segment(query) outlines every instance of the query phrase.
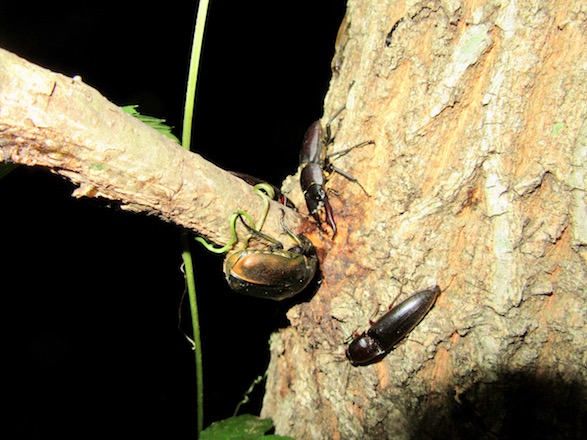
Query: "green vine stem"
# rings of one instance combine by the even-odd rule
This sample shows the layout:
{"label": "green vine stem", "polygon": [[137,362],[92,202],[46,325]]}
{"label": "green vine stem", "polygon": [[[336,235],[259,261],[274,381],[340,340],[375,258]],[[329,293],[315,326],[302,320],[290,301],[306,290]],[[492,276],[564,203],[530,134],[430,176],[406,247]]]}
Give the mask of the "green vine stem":
{"label": "green vine stem", "polygon": [[[201,341],[193,261],[189,245],[188,234],[184,232],[181,237],[182,257],[185,269],[185,273],[191,316],[193,332],[196,378],[197,431],[198,435],[203,431],[204,411],[203,412],[204,391]],[[184,148],[190,149],[198,73],[204,32],[209,4],[209,0],[200,0],[197,13],[189,70],[184,111],[181,143]],[[246,212],[238,211],[231,216],[232,240],[221,248],[215,248],[202,239],[196,239],[210,251],[218,253],[223,253],[229,250],[238,240],[235,227],[236,218],[240,214],[245,216],[254,228],[254,222]],[[264,207],[264,214],[260,222],[259,230],[263,227],[269,208],[269,198],[274,198],[273,188],[268,185],[260,184],[255,187],[256,193],[263,199]]]}
{"label": "green vine stem", "polygon": [[[181,237],[182,257],[185,268],[185,274],[189,300],[193,332],[196,379],[196,413],[198,438],[204,427],[204,392],[202,351],[194,270],[191,252],[189,245],[190,241],[186,232],[183,232]],[[190,148],[197,82],[203,37],[209,2],[208,0],[200,0],[197,13],[190,62],[183,119],[182,136],[182,145],[186,150]]]}
{"label": "green vine stem", "polygon": [[[236,221],[239,215],[246,217],[252,229],[259,231],[263,228],[270,206],[269,198],[273,199],[275,195],[274,189],[268,184],[262,183],[254,186],[255,193],[262,199],[264,208],[263,213],[260,223],[259,229],[256,229],[254,220],[252,218],[247,212],[240,210],[233,213],[230,218],[231,238],[227,244],[221,247],[217,247],[210,243],[202,237],[195,237],[195,240],[203,246],[209,251],[213,253],[220,254],[228,252],[237,242],[238,238],[236,230]],[[248,243],[248,237],[243,245],[246,247]]]}

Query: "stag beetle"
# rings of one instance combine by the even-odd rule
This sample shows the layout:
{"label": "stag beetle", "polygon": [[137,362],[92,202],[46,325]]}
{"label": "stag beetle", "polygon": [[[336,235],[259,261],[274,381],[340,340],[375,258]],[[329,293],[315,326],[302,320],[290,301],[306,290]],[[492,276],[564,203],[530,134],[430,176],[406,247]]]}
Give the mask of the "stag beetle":
{"label": "stag beetle", "polygon": [[228,254],[224,263],[224,272],[229,286],[236,292],[256,297],[271,299],[279,301],[294,296],[303,290],[314,277],[317,267],[317,258],[312,243],[304,235],[296,235],[285,226],[282,215],[281,223],[283,230],[298,243],[285,252],[282,243],[252,228],[244,222],[243,217],[238,215],[242,222],[252,236],[266,241],[272,245],[265,249],[252,249],[248,247]]}
{"label": "stag beetle", "polygon": [[297,208],[292,201],[283,194],[280,189],[275,186],[256,177],[241,172],[231,171],[231,174],[235,175],[249,184],[255,186],[260,184],[264,184],[268,185],[273,189],[274,193],[274,200],[278,201],[279,203],[297,211]]}
{"label": "stag beetle", "polygon": [[371,325],[367,331],[355,337],[346,350],[346,355],[353,366],[365,366],[379,361],[395,347],[407,334],[411,332],[430,310],[439,294],[440,290],[438,285],[415,293],[395,307],[390,308],[390,310]]}
{"label": "stag beetle", "polygon": [[299,160],[301,168],[300,179],[300,185],[304,194],[309,213],[321,224],[320,211],[324,210],[325,221],[333,230],[333,239],[337,231],[332,209],[325,190],[324,185],[330,174],[336,172],[359,185],[368,197],[369,195],[357,179],[345,172],[333,166],[331,162],[331,158],[340,157],[353,149],[374,143],[371,141],[366,141],[344,150],[327,155],[325,154],[327,146],[334,141],[331,132],[331,125],[334,120],[345,108],[343,105],[326,124],[326,135],[323,134],[319,120],[312,123],[305,134]]}

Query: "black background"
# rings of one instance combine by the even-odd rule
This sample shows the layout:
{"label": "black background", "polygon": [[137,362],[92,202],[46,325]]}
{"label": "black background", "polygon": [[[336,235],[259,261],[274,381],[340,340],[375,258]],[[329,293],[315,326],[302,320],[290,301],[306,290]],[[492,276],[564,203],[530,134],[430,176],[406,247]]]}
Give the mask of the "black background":
{"label": "black background", "polygon": [[[2,394],[4,419],[0,436],[6,439],[90,437],[107,436],[195,438],[195,403],[193,354],[181,331],[191,332],[187,304],[182,309],[183,322],[178,330],[178,310],[183,292],[178,228],[155,219],[108,208],[107,202],[71,198],[72,184],[43,170],[21,167],[0,181],[2,208],[2,275],[1,315],[4,326]],[[321,115],[322,101],[328,85],[334,42],[345,8],[344,1],[251,2],[215,0],[211,4],[201,68],[193,144],[201,155],[224,168],[242,171],[278,184],[296,170],[298,151],[305,128]],[[69,76],[79,75],[117,105],[140,104],[140,112],[164,118],[180,132],[187,67],[196,6],[187,2],[47,2],[35,4],[0,1],[0,46],[32,62]],[[286,305],[237,296],[226,287],[221,270],[221,259],[194,246],[203,340],[206,424],[229,416],[253,379],[264,372],[268,361],[268,335],[285,324]],[[260,394],[242,410],[253,413],[260,409]]]}

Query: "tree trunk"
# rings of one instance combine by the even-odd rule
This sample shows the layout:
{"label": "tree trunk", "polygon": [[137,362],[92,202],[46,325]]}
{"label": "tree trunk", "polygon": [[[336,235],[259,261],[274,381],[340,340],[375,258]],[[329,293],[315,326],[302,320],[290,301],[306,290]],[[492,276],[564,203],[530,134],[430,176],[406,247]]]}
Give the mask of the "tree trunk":
{"label": "tree trunk", "polygon": [[[350,152],[334,164],[357,178],[370,194],[368,198],[356,184],[336,174],[328,184],[339,232],[321,266],[323,282],[311,301],[293,307],[287,314],[292,325],[273,336],[267,389],[262,415],[273,417],[278,432],[302,439],[461,438],[583,438],[587,437],[587,327],[584,316],[587,305],[587,201],[585,196],[587,144],[587,45],[585,4],[579,1],[563,2],[529,1],[480,4],[351,0],[339,34],[323,122],[346,102],[346,110],[333,125],[337,137],[329,152],[340,150],[369,139],[375,143]],[[417,328],[381,362],[365,367],[352,367],[344,357],[345,338],[369,326],[369,320],[382,314],[400,291],[403,296],[437,284],[442,291],[434,307]],[[292,180],[285,182],[299,202]]]}

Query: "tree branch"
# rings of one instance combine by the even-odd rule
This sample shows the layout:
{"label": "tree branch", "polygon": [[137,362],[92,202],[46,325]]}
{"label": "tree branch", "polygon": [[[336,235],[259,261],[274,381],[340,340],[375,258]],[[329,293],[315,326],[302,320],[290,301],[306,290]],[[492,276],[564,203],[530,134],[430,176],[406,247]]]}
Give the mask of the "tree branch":
{"label": "tree branch", "polygon": [[[195,232],[218,244],[225,244],[230,238],[229,217],[235,210],[246,210],[256,219],[261,218],[263,205],[250,185],[182,147],[123,111],[76,77],[70,78],[39,67],[7,51],[0,49],[0,144],[3,154],[0,161],[47,168],[79,185],[72,196],[100,197],[120,202],[122,209],[154,215]],[[280,209],[286,210],[286,223],[294,230],[299,230],[303,219],[294,211],[273,202],[263,231],[271,235],[283,238]]]}

